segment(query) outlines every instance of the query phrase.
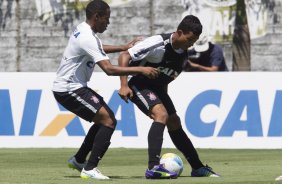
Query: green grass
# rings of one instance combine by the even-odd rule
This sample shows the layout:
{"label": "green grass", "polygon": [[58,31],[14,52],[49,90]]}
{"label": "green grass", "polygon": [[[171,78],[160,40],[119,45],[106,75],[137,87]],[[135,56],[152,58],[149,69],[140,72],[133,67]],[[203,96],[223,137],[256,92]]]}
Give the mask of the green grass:
{"label": "green grass", "polygon": [[[282,150],[229,150],[207,149],[199,149],[198,151],[202,161],[213,167],[214,170],[223,176],[220,178],[194,178],[190,177],[191,169],[185,160],[184,170],[180,178],[173,180],[145,180],[144,173],[147,163],[147,149],[127,149],[123,148],[117,149],[109,149],[99,166],[100,170],[112,179],[108,181],[88,180],[84,180],[79,177],[79,172],[69,169],[67,166],[66,160],[75,153],[76,149],[59,149],[0,149],[0,184],[77,184],[81,183],[86,184],[90,183],[101,184],[141,184],[145,183],[152,184],[157,184],[161,183],[166,184],[229,184],[233,183],[252,184],[269,184],[273,183],[277,184],[282,182],[275,182],[274,180],[278,175],[282,175]],[[182,155],[176,149],[163,149],[162,153],[173,152],[179,154],[184,160]]]}

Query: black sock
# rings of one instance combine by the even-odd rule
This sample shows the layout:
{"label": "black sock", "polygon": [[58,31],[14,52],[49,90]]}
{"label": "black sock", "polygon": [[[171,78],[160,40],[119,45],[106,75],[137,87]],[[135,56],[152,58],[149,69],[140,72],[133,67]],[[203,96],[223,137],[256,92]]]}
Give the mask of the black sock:
{"label": "black sock", "polygon": [[163,140],[163,134],[165,127],[165,125],[161,123],[157,122],[153,122],[149,131],[148,136],[148,151],[149,157],[148,168],[151,169],[156,165],[158,165],[160,160],[160,156]]}
{"label": "black sock", "polygon": [[84,140],[84,141],[78,151],[75,156],[76,160],[80,163],[84,163],[86,159],[89,152],[91,151],[95,137],[100,127],[100,125],[95,124],[93,125],[92,125],[87,134]]}
{"label": "black sock", "polygon": [[172,131],[169,131],[169,135],[170,135],[172,141],[178,150],[182,152],[185,157],[193,169],[197,169],[204,166],[200,160],[196,150],[188,137],[181,127],[180,129]]}
{"label": "black sock", "polygon": [[89,159],[85,168],[85,170],[90,170],[96,167],[97,167],[98,163],[102,158],[107,150],[110,144],[110,140],[112,135],[115,129],[104,126],[100,126],[100,127],[96,135],[92,149]]}

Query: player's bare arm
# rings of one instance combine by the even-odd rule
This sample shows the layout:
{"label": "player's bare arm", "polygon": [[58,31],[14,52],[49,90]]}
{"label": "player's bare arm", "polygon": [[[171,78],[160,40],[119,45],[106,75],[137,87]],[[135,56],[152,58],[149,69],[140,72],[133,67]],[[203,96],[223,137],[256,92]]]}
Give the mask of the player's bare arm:
{"label": "player's bare arm", "polygon": [[103,50],[107,53],[113,53],[118,52],[125,51],[132,47],[135,43],[142,40],[144,38],[140,37],[137,37],[135,38],[131,41],[125,45],[116,46],[112,45],[103,45]]}
{"label": "player's bare arm", "polygon": [[217,66],[213,66],[209,67],[205,66],[195,63],[191,62],[193,61],[188,60],[188,62],[190,66],[191,67],[197,69],[201,71],[212,72],[218,71],[219,69],[219,67]]}
{"label": "player's bare arm", "polygon": [[[127,103],[128,103],[128,99],[132,97],[133,95],[133,93],[131,89],[129,88],[128,83],[128,76],[120,76],[121,88],[120,86],[119,92],[119,96]],[[118,59],[119,66],[123,67],[127,67],[131,58],[130,54],[126,51],[121,53]]]}
{"label": "player's bare arm", "polygon": [[118,76],[127,75],[131,75],[140,74],[144,75],[149,78],[153,79],[157,77],[159,75],[159,71],[155,68],[149,67],[123,67],[112,65],[109,60],[104,60],[97,62],[97,63],[104,72],[108,75]]}

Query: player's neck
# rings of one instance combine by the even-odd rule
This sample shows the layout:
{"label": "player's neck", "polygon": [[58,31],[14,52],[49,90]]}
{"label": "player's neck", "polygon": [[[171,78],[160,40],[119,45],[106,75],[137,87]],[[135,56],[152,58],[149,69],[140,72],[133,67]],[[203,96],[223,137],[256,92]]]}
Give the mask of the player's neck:
{"label": "player's neck", "polygon": [[89,25],[93,32],[94,30],[95,34],[96,32],[94,28],[95,27],[93,21],[87,19],[85,22]]}
{"label": "player's neck", "polygon": [[178,44],[177,39],[177,33],[174,32],[171,37],[170,40],[172,47],[173,48],[175,52],[180,54],[183,53],[184,49],[183,51],[183,47],[182,49],[181,46]]}
{"label": "player's neck", "polygon": [[176,49],[180,49],[180,47],[177,43],[177,34],[175,31],[172,35],[171,40],[170,39],[171,43],[171,44],[173,48],[173,49],[178,50]]}

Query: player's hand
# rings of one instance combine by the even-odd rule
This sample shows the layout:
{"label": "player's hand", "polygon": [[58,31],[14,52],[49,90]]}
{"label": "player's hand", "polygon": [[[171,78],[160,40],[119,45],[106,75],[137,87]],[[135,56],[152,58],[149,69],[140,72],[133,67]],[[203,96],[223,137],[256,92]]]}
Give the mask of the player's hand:
{"label": "player's hand", "polygon": [[126,45],[126,49],[127,47],[126,51],[127,50],[135,45],[136,43],[143,40],[143,37],[137,37],[135,38]]}
{"label": "player's hand", "polygon": [[131,97],[132,99],[133,93],[133,92],[128,86],[126,87],[121,87],[118,93],[121,98],[127,103],[128,103],[128,101]]}
{"label": "player's hand", "polygon": [[189,64],[191,68],[198,68],[199,65],[190,61],[191,60],[188,60],[188,64]]}
{"label": "player's hand", "polygon": [[151,67],[142,67],[142,74],[151,79],[154,79],[158,77],[160,73],[159,69]]}

